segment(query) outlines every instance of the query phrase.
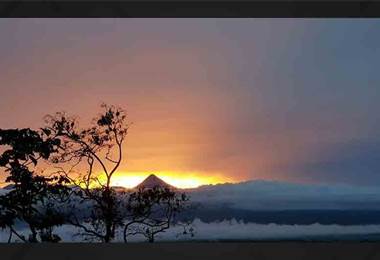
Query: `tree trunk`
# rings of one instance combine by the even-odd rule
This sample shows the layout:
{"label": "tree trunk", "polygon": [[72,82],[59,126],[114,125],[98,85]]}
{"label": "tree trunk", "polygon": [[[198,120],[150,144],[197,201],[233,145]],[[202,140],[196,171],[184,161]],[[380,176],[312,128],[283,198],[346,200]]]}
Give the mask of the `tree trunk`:
{"label": "tree trunk", "polygon": [[104,242],[108,243],[111,242],[111,241],[114,236],[112,228],[112,221],[108,220],[107,220],[105,224],[106,226],[106,233],[104,238]]}
{"label": "tree trunk", "polygon": [[35,227],[30,225],[30,229],[32,233],[30,237],[29,238],[29,242],[36,243],[38,242],[37,237],[37,230],[36,232]]}
{"label": "tree trunk", "polygon": [[8,239],[8,243],[11,243],[13,232],[11,228],[10,229],[9,238]]}

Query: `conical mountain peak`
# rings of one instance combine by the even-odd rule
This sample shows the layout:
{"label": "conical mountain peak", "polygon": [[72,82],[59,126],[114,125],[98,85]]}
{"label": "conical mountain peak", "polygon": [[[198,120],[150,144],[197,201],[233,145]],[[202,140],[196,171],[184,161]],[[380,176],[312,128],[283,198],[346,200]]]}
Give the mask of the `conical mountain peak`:
{"label": "conical mountain peak", "polygon": [[135,187],[138,189],[152,189],[156,187],[173,189],[176,188],[168,184],[164,181],[155,175],[154,174],[150,174],[145,180]]}

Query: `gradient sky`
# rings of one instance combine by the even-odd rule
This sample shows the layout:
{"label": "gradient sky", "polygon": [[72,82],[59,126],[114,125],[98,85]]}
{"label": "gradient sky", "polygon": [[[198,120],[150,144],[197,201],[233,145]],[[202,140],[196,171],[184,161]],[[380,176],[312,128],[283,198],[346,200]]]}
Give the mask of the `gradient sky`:
{"label": "gradient sky", "polygon": [[63,110],[77,115],[85,122],[98,113],[100,103],[105,102],[126,108],[133,123],[126,145],[127,158],[122,171],[158,171],[197,172],[207,175],[218,174],[235,181],[254,179],[271,179],[304,182],[332,182],[371,185],[380,185],[380,19],[210,19],[0,19],[0,124],[0,128],[37,127],[43,125],[43,115]]}

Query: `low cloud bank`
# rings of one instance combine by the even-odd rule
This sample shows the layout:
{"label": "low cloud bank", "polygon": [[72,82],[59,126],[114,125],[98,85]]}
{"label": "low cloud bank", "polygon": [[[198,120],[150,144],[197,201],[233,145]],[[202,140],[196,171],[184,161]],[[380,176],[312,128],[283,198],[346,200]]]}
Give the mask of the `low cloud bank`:
{"label": "low cloud bank", "polygon": [[[338,184],[303,184],[278,181],[258,180],[232,184],[206,185],[198,188],[185,190],[191,197],[192,202],[203,204],[207,206],[215,206],[219,207],[249,210],[380,210],[380,189],[376,187],[357,186]],[[9,190],[0,189],[0,195],[5,194]]]}
{"label": "low cloud bank", "polygon": [[222,205],[234,208],[252,210],[289,210],[328,209],[338,210],[355,209],[367,209],[371,210],[380,209],[380,190],[376,187],[353,186],[347,185],[326,185],[302,184],[274,181],[263,181],[251,181],[235,184],[207,185],[189,191],[192,201],[210,205]]}
{"label": "low cloud bank", "polygon": [[[194,238],[188,235],[181,235],[183,229],[180,227],[174,227],[161,234],[157,237],[156,241],[189,241],[206,240],[210,241],[223,240],[251,240],[290,239],[309,239],[318,238],[319,236],[330,237],[333,239],[339,239],[339,236],[351,235],[354,240],[364,235],[369,235],[380,234],[380,225],[356,225],[352,226],[330,225],[322,225],[317,223],[310,225],[289,225],[267,224],[243,223],[235,220],[207,223],[205,223],[197,219],[193,223],[195,230]],[[56,228],[56,232],[61,236],[64,242],[83,242],[82,237],[73,235],[79,231],[74,226],[64,225]],[[8,239],[8,230],[4,230],[0,232],[0,241],[5,243]],[[141,242],[145,241],[143,237],[134,236],[129,238],[129,242]],[[118,230],[117,238],[114,242],[123,242],[122,237],[121,230]],[[25,230],[19,229],[20,233],[25,233]]]}

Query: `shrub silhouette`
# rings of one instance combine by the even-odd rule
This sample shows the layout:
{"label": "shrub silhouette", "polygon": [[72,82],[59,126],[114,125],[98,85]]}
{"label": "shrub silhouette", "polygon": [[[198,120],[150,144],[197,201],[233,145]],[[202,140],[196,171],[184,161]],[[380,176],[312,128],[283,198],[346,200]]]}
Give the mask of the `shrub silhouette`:
{"label": "shrub silhouette", "polygon": [[[124,224],[123,236],[124,242],[127,242],[127,237],[133,235],[139,234],[145,236],[150,243],[154,242],[157,234],[161,233],[170,228],[172,224],[180,225],[176,221],[176,215],[187,208],[188,206],[189,197],[184,193],[179,193],[171,189],[157,186],[149,189],[140,189],[128,195],[127,204],[127,217]],[[192,233],[193,229],[190,225],[182,224],[184,235],[188,232]]]}

